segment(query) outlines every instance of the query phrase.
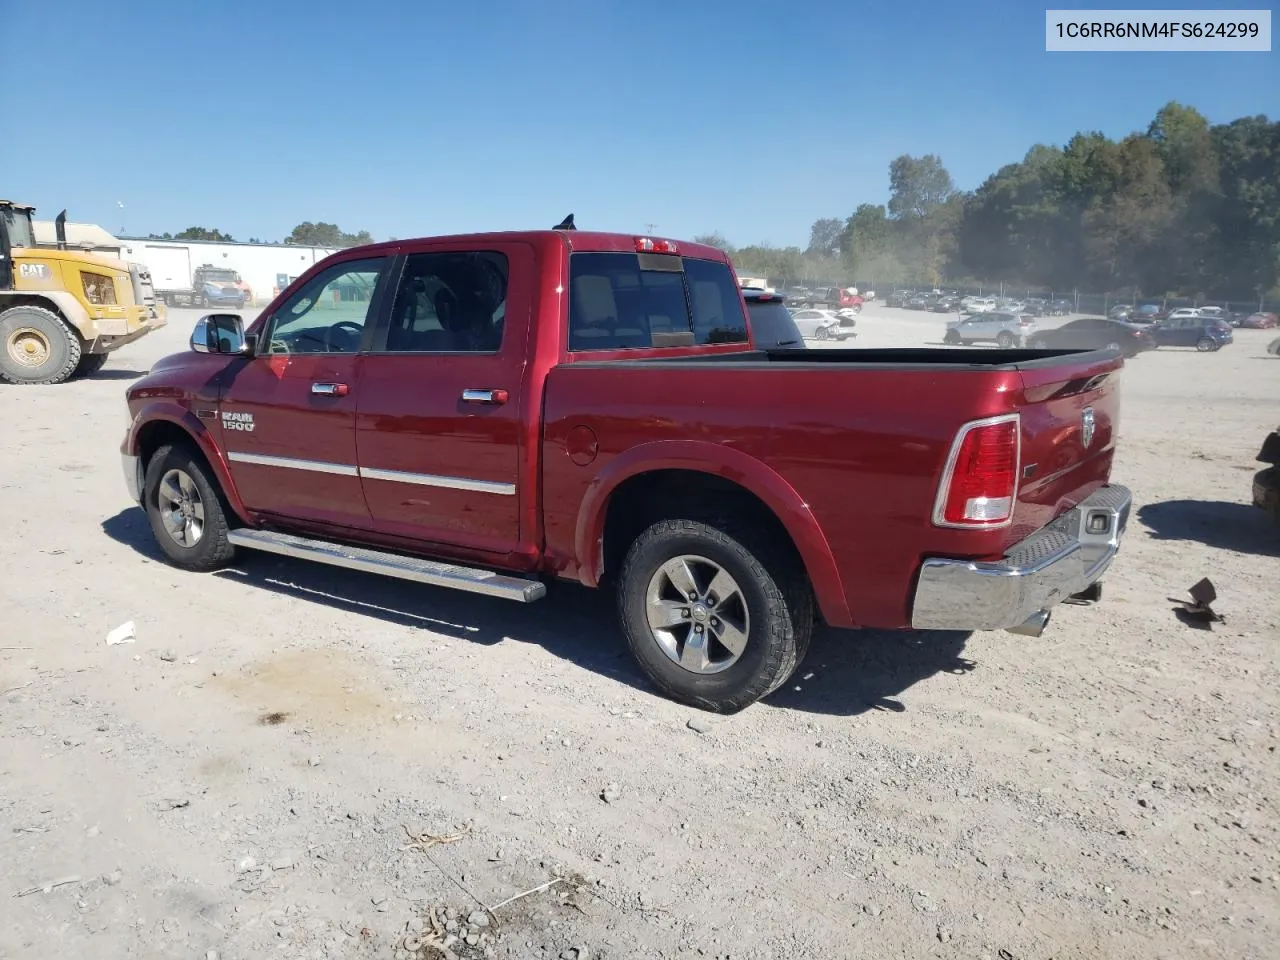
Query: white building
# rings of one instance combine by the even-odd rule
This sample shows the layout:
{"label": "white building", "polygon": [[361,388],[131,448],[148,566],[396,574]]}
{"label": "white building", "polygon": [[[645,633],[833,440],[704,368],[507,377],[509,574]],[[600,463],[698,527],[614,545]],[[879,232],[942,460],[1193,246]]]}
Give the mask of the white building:
{"label": "white building", "polygon": [[158,294],[190,290],[193,271],[203,265],[235,270],[249,287],[255,303],[264,304],[316,262],[334,253],[336,249],[282,244],[168,240],[141,238],[122,238],[121,260],[143,263],[151,273],[153,285]]}

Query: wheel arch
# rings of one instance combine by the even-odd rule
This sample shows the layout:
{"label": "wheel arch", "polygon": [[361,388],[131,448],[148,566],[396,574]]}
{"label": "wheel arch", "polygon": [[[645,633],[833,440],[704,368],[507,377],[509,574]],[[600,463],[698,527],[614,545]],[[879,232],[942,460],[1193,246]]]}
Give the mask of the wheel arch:
{"label": "wheel arch", "polygon": [[678,493],[683,502],[693,502],[702,507],[728,504],[736,511],[749,511],[777,532],[796,557],[808,579],[825,621],[834,625],[854,626],[833,552],[808,504],[785,479],[754,457],[733,448],[696,441],[659,441],[635,447],[611,461],[593,481],[579,509],[575,535],[575,550],[579,563],[580,578],[587,586],[598,586],[608,573],[619,568],[621,557],[645,521],[686,518],[693,508],[674,511],[662,506],[662,498]]}
{"label": "wheel arch", "polygon": [[239,519],[247,523],[251,519],[239,497],[224,459],[204,424],[187,410],[174,404],[165,404],[157,408],[145,411],[144,415],[136,418],[125,441],[124,452],[139,458],[139,467],[143,477],[151,459],[160,448],[167,445],[185,445],[201,457],[215,478],[228,506]]}

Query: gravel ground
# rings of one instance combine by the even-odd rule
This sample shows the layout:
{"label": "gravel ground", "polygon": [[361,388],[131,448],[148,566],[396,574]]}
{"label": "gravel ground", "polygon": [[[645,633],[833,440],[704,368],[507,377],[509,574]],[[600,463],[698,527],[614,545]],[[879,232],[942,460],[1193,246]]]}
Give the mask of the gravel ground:
{"label": "gravel ground", "polygon": [[[184,347],[195,312],[174,310],[169,328],[119,352],[95,379],[47,388],[0,388],[0,604],[0,710],[5,736],[0,769],[0,957],[567,958],[1125,957],[1267,958],[1280,937],[1276,643],[1280,636],[1280,536],[1249,503],[1253,458],[1266,432],[1280,424],[1280,361],[1264,355],[1273,331],[1243,331],[1219,354],[1164,349],[1127,365],[1117,479],[1133,487],[1139,506],[1100,605],[1062,607],[1042,640],[1000,634],[822,633],[790,685],[734,718],[709,717],[655,696],[630,662],[606,597],[560,586],[533,609],[258,555],[219,575],[185,574],[162,563],[141,512],[127,500],[116,453],[127,422],[121,390],[161,355]],[[944,318],[872,307],[860,318],[858,346],[936,342]],[[1216,583],[1225,622],[1200,630],[1177,619],[1171,601],[1206,574]],[[135,641],[108,646],[107,633],[133,620]]]}

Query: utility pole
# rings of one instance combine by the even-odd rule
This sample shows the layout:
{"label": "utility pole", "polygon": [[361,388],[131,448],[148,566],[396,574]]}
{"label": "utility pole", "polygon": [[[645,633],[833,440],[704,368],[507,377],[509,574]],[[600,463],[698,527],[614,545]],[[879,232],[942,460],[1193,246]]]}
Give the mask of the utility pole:
{"label": "utility pole", "polygon": [[656,228],[656,224],[652,223],[648,223],[645,225],[646,229],[646,234],[652,234]]}

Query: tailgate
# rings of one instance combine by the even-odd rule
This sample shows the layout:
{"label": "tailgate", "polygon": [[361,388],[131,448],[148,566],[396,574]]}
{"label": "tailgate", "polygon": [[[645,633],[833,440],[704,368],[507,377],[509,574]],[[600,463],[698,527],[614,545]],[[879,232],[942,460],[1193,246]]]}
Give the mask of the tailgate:
{"label": "tailgate", "polygon": [[1092,353],[1044,360],[1018,365],[1024,391],[1019,409],[1021,416],[1021,483],[1011,531],[1014,541],[1034,532],[1102,486],[1110,477],[1119,417],[1119,378],[1123,360]]}

